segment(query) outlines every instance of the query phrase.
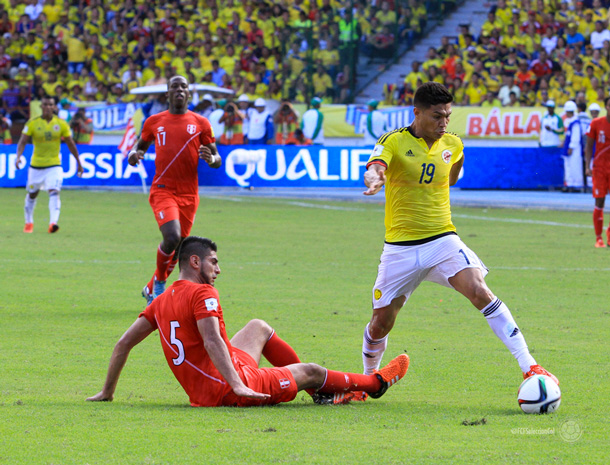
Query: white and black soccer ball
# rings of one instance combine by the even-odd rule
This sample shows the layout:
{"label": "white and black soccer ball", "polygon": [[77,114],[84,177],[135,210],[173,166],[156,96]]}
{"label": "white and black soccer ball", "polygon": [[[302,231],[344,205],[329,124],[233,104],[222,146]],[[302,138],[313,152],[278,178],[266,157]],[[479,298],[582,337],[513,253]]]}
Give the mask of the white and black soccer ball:
{"label": "white and black soccer ball", "polygon": [[561,400],[561,392],[559,387],[550,377],[543,375],[533,375],[522,382],[519,388],[518,395],[518,401],[519,405],[523,411],[528,414],[537,414],[550,413],[556,411],[559,407]]}

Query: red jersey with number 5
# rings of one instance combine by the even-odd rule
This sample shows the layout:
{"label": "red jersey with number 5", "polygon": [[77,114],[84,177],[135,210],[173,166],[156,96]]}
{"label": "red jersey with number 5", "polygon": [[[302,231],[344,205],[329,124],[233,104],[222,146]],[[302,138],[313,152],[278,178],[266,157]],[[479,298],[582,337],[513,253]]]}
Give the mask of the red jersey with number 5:
{"label": "red jersey with number 5", "polygon": [[197,284],[183,279],[173,283],[165,292],[155,299],[140,315],[148,320],[154,328],[159,330],[161,344],[168,364],[174,375],[188,395],[192,406],[221,406],[221,399],[232,390],[215,367],[206,350],[196,320],[212,317],[218,318],[220,334],[227,347],[236,370],[240,373],[240,364],[233,352],[226,330],[217,290],[211,285]]}
{"label": "red jersey with number 5", "polygon": [[157,188],[163,188],[180,195],[198,195],[198,178],[197,169],[199,158],[198,152],[200,145],[207,145],[216,141],[210,122],[204,117],[190,111],[184,114],[171,114],[168,110],[147,118],[144,124],[141,137],[143,141],[154,142],[156,155],[156,171],[151,188],[151,192]]}
{"label": "red jersey with number 5", "polygon": [[594,167],[599,168],[610,168],[610,122],[608,122],[606,117],[600,117],[593,120],[592,121],[586,135],[590,138],[594,140],[595,144],[594,163]]}

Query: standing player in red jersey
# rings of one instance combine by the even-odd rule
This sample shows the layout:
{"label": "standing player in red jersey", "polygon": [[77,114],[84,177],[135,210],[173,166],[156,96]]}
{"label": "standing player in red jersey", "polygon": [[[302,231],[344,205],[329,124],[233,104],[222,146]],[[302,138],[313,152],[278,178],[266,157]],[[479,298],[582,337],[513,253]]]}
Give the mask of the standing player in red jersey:
{"label": "standing player in red jersey", "polygon": [[[591,123],[589,129],[586,134],[587,138],[585,150],[585,168],[587,176],[592,176],[592,192],[595,199],[595,205],[593,215],[593,221],[596,238],[595,247],[600,248],[607,247],[602,238],[603,227],[604,221],[603,216],[603,212],[606,196],[610,188],[610,96],[605,99],[606,116],[595,118]],[[610,225],[606,233],[606,242],[610,247]],[[595,144],[595,154],[593,158],[593,168],[591,168],[591,161]]]}
{"label": "standing player in red jersey", "polygon": [[[261,320],[252,320],[229,341],[218,293],[213,284],[220,273],[216,244],[209,239],[193,236],[183,240],[179,253],[180,278],[152,302],[124,334],[114,348],[103,389],[87,401],[112,401],[119,377],[131,350],[155,330],[159,330],[161,343],[168,365],[188,396],[192,406],[254,406],[276,404],[293,400],[299,390],[310,390],[315,403],[326,404],[350,403],[353,392],[365,392],[375,399],[380,397],[406,374],[409,363],[407,354],[401,354],[380,370],[368,375],[332,371],[313,363],[302,363],[292,347],[282,340],[268,324]],[[258,368],[261,355],[265,357],[274,368]]]}
{"label": "standing player in red jersey", "polygon": [[155,161],[156,171],[151,187],[149,200],[163,238],[157,250],[157,264],[155,272],[149,283],[143,289],[142,294],[149,304],[157,296],[164,292],[166,280],[175,267],[177,259],[175,252],[183,239],[190,234],[199,202],[197,165],[200,157],[212,168],[219,168],[223,162],[217,151],[213,130],[207,119],[187,109],[190,95],[187,78],[178,75],[169,79],[167,95],[170,109],[152,116],[145,121],[140,139],[136,143],[135,150],[129,154],[128,162],[134,166],[141,160],[151,144],[155,143],[156,160]]}

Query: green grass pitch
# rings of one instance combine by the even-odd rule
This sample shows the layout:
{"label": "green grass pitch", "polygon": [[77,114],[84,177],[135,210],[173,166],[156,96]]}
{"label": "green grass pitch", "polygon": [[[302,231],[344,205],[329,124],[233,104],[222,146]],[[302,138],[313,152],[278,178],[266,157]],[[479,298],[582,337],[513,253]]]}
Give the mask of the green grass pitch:
{"label": "green grass pitch", "polygon": [[[560,378],[563,397],[559,412],[543,416],[524,415],[515,401],[522,375],[514,359],[494,335],[483,317],[460,294],[437,285],[424,282],[400,313],[384,361],[406,350],[412,359],[408,375],[381,399],[345,406],[317,406],[302,392],[293,403],[273,407],[242,409],[193,409],[165,362],[156,333],[134,349],[119,382],[113,403],[87,403],[83,399],[100,391],[114,343],[145,306],[139,292],[150,277],[160,236],[145,195],[115,192],[64,191],[60,231],[52,236],[45,231],[48,215],[46,192],[39,196],[34,234],[22,234],[24,190],[0,190],[0,464],[262,464],[285,463],[322,464],[468,464],[607,463],[609,372],[607,352],[609,336],[608,278],[610,250],[594,248],[590,213],[467,209],[453,208],[454,221],[462,238],[491,269],[486,282],[512,311],[537,361]],[[370,299],[383,239],[383,207],[379,204],[218,197],[202,199],[193,233],[217,240],[222,272],[217,282],[230,336],[252,318],[266,319],[303,359],[340,370],[361,372],[361,333],[370,316]]]}

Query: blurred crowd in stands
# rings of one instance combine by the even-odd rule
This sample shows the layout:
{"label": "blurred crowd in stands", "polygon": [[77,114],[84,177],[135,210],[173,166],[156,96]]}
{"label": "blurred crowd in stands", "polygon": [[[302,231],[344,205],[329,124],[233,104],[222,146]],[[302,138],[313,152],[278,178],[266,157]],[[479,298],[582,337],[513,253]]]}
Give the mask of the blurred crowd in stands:
{"label": "blurred crowd in stands", "polygon": [[472,31],[467,23],[460,26],[459,36],[443,36],[438,47],[429,49],[427,59],[421,63],[414,61],[403,83],[385,85],[384,102],[391,105],[411,105],[414,93],[420,83],[434,81],[445,84],[453,93],[456,105],[491,106],[544,106],[548,100],[553,100],[558,107],[570,100],[589,105],[595,103],[602,107],[610,85],[610,40],[608,0],[499,0],[488,12],[487,19],[479,31]]}
{"label": "blurred crowd in stands", "polygon": [[326,103],[351,101],[356,77],[355,68],[360,53],[374,58],[391,59],[399,41],[409,41],[419,34],[426,21],[425,3],[433,0],[253,0],[246,1],[230,0],[127,0],[120,2],[97,0],[0,0],[0,89],[3,118],[16,122],[28,120],[30,101],[47,94],[62,102],[98,101],[110,103],[138,101],[144,97],[130,94],[130,90],[140,86],[165,83],[168,77],[177,74],[185,75],[192,83],[203,83],[233,89],[235,96],[246,95],[252,102],[259,98],[308,104],[314,96]]}

